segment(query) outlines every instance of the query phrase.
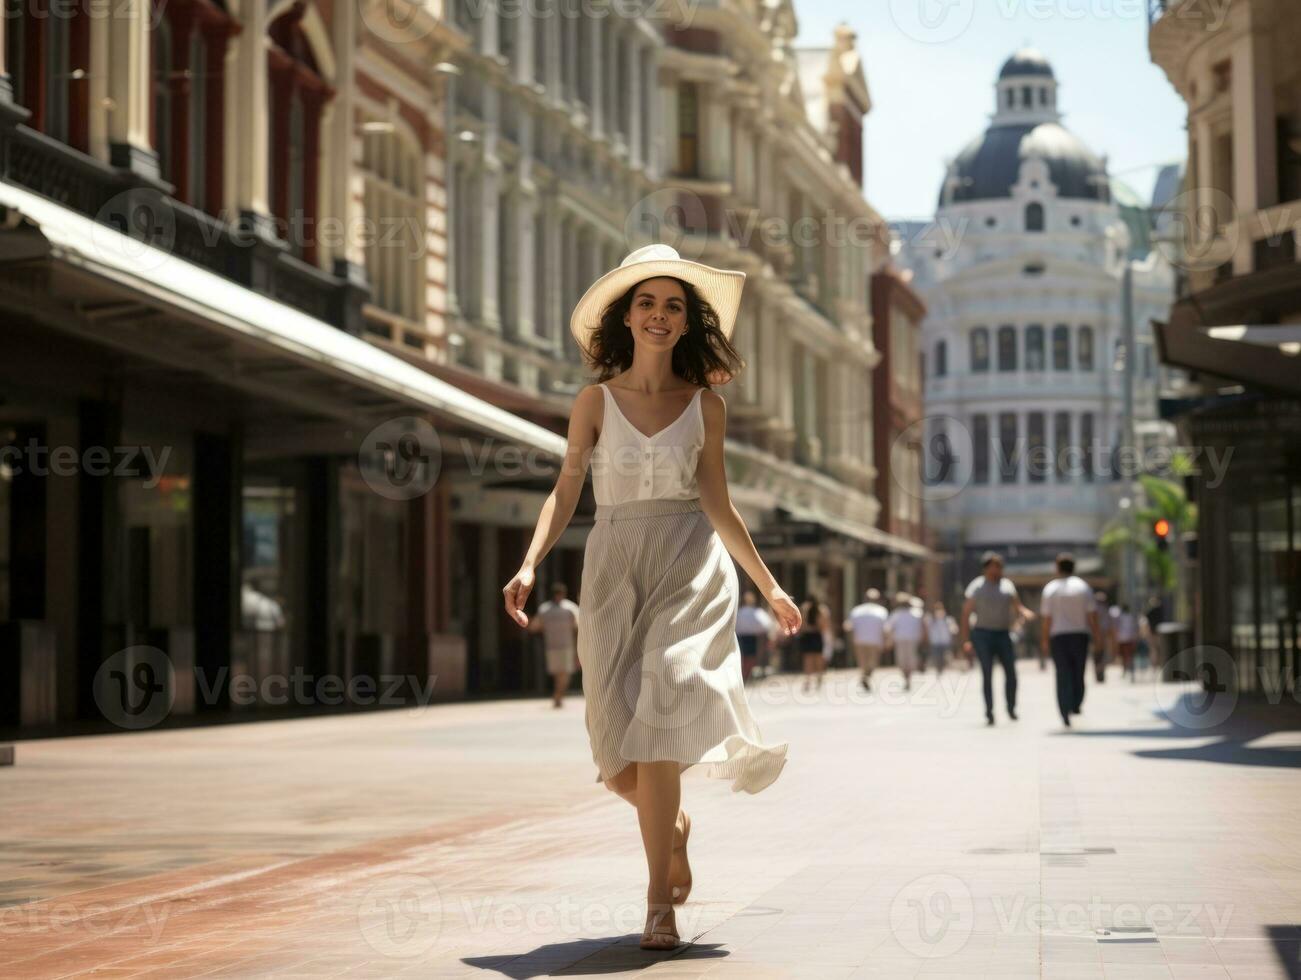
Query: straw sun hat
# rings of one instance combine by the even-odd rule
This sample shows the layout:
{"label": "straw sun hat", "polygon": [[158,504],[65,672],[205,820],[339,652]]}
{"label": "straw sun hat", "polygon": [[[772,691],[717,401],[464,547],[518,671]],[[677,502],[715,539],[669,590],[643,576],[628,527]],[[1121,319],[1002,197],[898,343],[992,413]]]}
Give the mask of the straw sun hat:
{"label": "straw sun hat", "polygon": [[608,305],[637,283],[647,279],[664,276],[676,277],[692,284],[718,315],[720,330],[729,340],[734,328],[746,273],[739,271],[719,269],[681,258],[674,248],[666,244],[656,243],[637,249],[625,256],[618,267],[604,274],[589,287],[577,304],[571,317],[570,330],[582,348],[588,348],[591,336],[599,326],[601,317]]}

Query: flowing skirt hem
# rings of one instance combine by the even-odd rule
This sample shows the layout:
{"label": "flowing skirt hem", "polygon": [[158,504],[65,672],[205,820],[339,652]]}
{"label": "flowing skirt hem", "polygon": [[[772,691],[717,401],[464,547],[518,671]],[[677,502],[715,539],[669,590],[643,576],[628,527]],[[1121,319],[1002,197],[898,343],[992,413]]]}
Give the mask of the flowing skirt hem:
{"label": "flowing skirt hem", "polygon": [[[621,757],[623,764],[619,771],[628,764],[639,762],[678,761],[680,774],[697,765],[703,766],[706,777],[732,780],[732,792],[744,791],[754,795],[771,785],[781,773],[787,760],[788,744],[763,745],[750,741],[740,734],[730,736],[699,758],[637,758]],[[599,767],[595,782],[603,782],[617,773],[607,776],[600,774]]]}

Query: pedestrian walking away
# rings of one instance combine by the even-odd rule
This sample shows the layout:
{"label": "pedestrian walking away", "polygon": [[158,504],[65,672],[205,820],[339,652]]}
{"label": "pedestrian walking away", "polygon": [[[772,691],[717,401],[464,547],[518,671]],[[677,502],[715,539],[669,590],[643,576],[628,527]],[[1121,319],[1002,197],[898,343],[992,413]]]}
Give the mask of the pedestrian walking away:
{"label": "pedestrian walking away", "polygon": [[924,635],[922,616],[912,596],[902,592],[896,594],[894,608],[886,622],[887,643],[893,650],[896,664],[903,673],[905,690],[910,689],[911,674],[918,669],[919,651]]}
{"label": "pedestrian walking away", "polygon": [[552,598],[539,606],[535,618],[529,625],[529,631],[543,634],[546,670],[553,680],[553,708],[563,708],[563,698],[575,669],[577,660],[576,647],[580,611],[578,605],[567,598],[567,586],[562,582],[555,582],[552,587]]}
{"label": "pedestrian walking away", "polygon": [[943,602],[934,602],[931,611],[924,617],[924,623],[928,648],[928,660],[939,675],[951,654],[953,642],[957,632],[957,625],[952,616],[948,615]]}
{"label": "pedestrian walking away", "polygon": [[737,616],[737,632],[742,661],[742,671],[743,679],[748,680],[758,664],[760,652],[765,652],[769,639],[775,628],[775,624],[771,616],[758,605],[758,596],[751,590],[745,590]]}
{"label": "pedestrian walking away", "polygon": [[1131,611],[1127,602],[1123,602],[1114,609],[1113,623],[1116,635],[1116,656],[1120,661],[1120,675],[1122,679],[1127,673],[1131,682],[1134,678],[1134,654],[1138,648],[1139,631],[1138,626],[1138,617]]}
{"label": "pedestrian walking away", "polygon": [[1051,653],[1056,675],[1056,689],[1059,711],[1066,727],[1071,727],[1070,716],[1081,712],[1084,695],[1084,680],[1090,637],[1096,645],[1101,643],[1101,630],[1096,602],[1091,587],[1075,573],[1075,558],[1069,553],[1061,553],[1056,558],[1057,577],[1047,584],[1042,593],[1040,609],[1041,650]]}
{"label": "pedestrian walking away", "polygon": [[871,691],[871,675],[879,663],[885,640],[885,623],[889,614],[882,602],[882,594],[875,588],[868,588],[864,594],[865,602],[853,608],[844,623],[844,630],[851,634],[856,658],[861,674],[860,683],[864,690]]}
{"label": "pedestrian walking away", "polygon": [[988,726],[994,724],[992,676],[994,660],[998,661],[1004,673],[1005,685],[1005,701],[1009,718],[1016,720],[1017,681],[1013,643],[1011,635],[1013,628],[1029,617],[1014,584],[1003,576],[1004,563],[1000,554],[990,551],[982,556],[983,574],[972,580],[965,590],[965,599],[959,623],[964,654],[974,650],[982,670],[983,691]]}
{"label": "pedestrian walking away", "polygon": [[696,764],[709,776],[730,780],[733,791],[760,792],[777,778],[786,762],[786,743],[765,743],[746,701],[737,633],[738,577],[733,558],[754,582],[787,636],[801,629],[801,612],[762,561],[730,498],[724,465],[725,401],[709,387],[733,379],[743,365],[731,340],[745,275],[682,259],[670,245],[653,244],[633,252],[589,287],[571,315],[570,329],[600,381],[578,392],[570,416],[566,456],[519,570],[503,589],[506,612],[522,628],[529,624],[523,609],[538,567],[573,518],[590,465],[597,508],[586,544],[580,586],[583,608],[578,640],[585,700],[585,720],[598,780],[635,807],[648,869],[647,918],[640,945],[645,949],[672,950],[680,943],[673,908],[687,899],[693,883],[686,849],[692,823],[681,805],[681,773]]}
{"label": "pedestrian walking away", "polygon": [[1118,611],[1118,607],[1109,607],[1106,593],[1098,590],[1095,594],[1095,601],[1100,611],[1107,610],[1102,629],[1102,642],[1094,645],[1093,658],[1095,680],[1100,684],[1105,682],[1105,668],[1108,661],[1114,655],[1115,635],[1114,617]]}
{"label": "pedestrian walking away", "polygon": [[801,657],[801,664],[804,677],[801,690],[805,692],[820,690],[826,665],[824,654],[826,621],[830,618],[828,607],[818,594],[812,592],[801,605],[802,626],[797,635],[797,648]]}

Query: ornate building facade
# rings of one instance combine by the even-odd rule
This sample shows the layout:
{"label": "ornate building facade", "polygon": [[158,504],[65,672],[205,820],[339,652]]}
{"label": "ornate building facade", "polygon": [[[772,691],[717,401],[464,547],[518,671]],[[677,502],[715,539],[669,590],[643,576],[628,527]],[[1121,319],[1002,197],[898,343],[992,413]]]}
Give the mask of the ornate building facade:
{"label": "ornate building facade", "polygon": [[1170,265],[1148,239],[1146,205],[1120,203],[1105,164],[1062,125],[1055,72],[1041,54],[1027,48],[1007,59],[995,84],[996,106],[989,127],[950,162],[933,224],[906,229],[902,253],[927,304],[925,406],[930,425],[928,436],[928,519],[953,557],[947,591],[952,593],[978,572],[978,557],[986,548],[1007,552],[1009,574],[1032,589],[1052,576],[1052,556],[1061,549],[1076,552],[1082,574],[1107,585],[1097,541],[1130,487],[1118,483],[1117,455],[1126,422],[1122,364],[1125,316],[1134,320],[1132,423],[1154,444],[1170,437],[1156,419],[1160,372],[1154,356],[1151,321],[1165,314],[1174,280]]}

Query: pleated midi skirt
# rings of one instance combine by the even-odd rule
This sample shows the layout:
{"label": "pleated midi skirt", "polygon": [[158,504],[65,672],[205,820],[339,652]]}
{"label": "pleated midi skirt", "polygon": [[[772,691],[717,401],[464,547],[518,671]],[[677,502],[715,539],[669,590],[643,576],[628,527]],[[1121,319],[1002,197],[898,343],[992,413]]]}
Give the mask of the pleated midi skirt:
{"label": "pleated midi skirt", "polygon": [[681,771],[702,763],[708,776],[731,780],[733,791],[759,792],[775,780],[785,764],[788,744],[764,745],[746,700],[736,626],[739,581],[732,560],[697,499],[649,499],[597,507],[594,526],[587,539],[580,588],[581,611],[578,642],[585,702],[585,719],[599,782],[614,777],[633,761],[677,761]]}

